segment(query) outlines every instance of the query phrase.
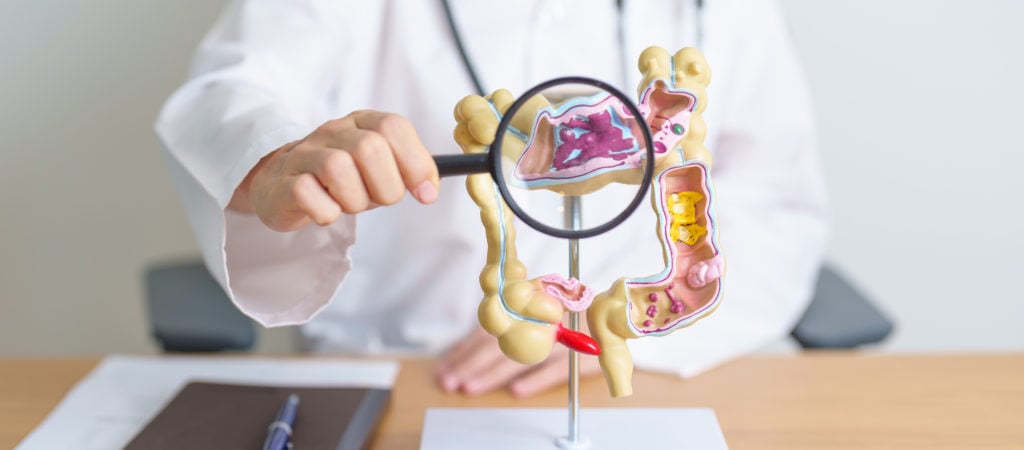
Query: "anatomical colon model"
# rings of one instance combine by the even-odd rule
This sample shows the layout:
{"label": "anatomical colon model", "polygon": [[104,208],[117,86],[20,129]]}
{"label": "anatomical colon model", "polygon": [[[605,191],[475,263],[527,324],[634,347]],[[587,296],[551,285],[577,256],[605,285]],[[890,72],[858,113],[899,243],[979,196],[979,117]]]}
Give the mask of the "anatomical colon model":
{"label": "anatomical colon model", "polygon": [[[633,362],[625,340],[642,337],[660,336],[690,325],[714,310],[719,300],[724,263],[716,242],[716,225],[712,210],[713,194],[709,178],[711,156],[704,144],[705,126],[702,117],[711,72],[703,56],[695,49],[685,48],[672,55],[662,48],[652,47],[641,53],[638,66],[643,76],[639,89],[639,108],[652,132],[656,161],[651,190],[653,210],[657,217],[657,236],[662,246],[666,268],[657,274],[640,278],[621,278],[599,295],[578,281],[554,274],[528,279],[525,265],[517,259],[512,214],[487,173],[469,176],[466,189],[480,208],[488,242],[487,262],[479,278],[484,295],[477,314],[482,327],[498,339],[501,350],[512,360],[531,365],[545,359],[557,341],[583,353],[597,354],[611,394],[616,397],[631,395]],[[503,138],[503,154],[510,145],[520,155],[515,177],[525,183],[567,195],[581,195],[613,182],[637,184],[642,178],[642,151],[629,151],[634,139],[610,128],[605,114],[614,113],[628,128],[631,118],[615,97],[551,106],[541,95],[529,100],[510,122],[518,130],[531,130],[529,136],[559,136],[559,140]],[[501,117],[515,100],[510,92],[500,89],[487,97],[471,95],[457,103],[455,139],[466,153],[486,152],[493,141]],[[563,312],[585,310],[592,338],[562,327]],[[590,144],[600,139],[604,150],[596,152]],[[577,129],[567,134],[564,127]]]}

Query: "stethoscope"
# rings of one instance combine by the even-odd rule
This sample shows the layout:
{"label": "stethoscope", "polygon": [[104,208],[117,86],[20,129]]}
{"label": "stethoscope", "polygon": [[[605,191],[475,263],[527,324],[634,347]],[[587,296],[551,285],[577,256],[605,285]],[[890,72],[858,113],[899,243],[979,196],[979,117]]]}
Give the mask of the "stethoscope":
{"label": "stethoscope", "polygon": [[[460,32],[454,18],[449,0],[441,0],[448,26],[456,45],[461,60],[477,94],[483,96],[487,94],[483,86],[478,71],[467,52]],[[615,0],[617,12],[617,39],[619,55],[623,63],[623,80],[625,80],[626,63],[626,54],[624,12],[625,0]],[[704,26],[704,0],[694,0],[696,15],[695,25],[696,29],[696,48],[703,48]]]}

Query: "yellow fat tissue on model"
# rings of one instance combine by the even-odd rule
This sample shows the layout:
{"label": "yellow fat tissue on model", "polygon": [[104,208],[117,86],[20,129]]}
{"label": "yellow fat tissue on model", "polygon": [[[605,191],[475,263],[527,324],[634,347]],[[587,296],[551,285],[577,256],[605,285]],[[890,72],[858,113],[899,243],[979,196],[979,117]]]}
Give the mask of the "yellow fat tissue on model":
{"label": "yellow fat tissue on model", "polygon": [[684,192],[672,193],[668,198],[668,208],[672,218],[671,222],[670,235],[673,241],[684,242],[689,245],[695,245],[706,233],[706,227],[696,224],[696,203],[704,199],[704,196],[698,192],[691,192]]}

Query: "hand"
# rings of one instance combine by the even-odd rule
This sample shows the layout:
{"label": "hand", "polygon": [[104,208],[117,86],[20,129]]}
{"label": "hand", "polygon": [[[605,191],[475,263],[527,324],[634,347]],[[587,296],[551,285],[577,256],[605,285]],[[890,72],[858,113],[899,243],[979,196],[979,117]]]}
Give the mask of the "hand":
{"label": "hand", "polygon": [[321,225],[333,224],[342,213],[355,214],[378,206],[396,204],[408,190],[422,204],[434,203],[438,194],[438,175],[436,166],[411,123],[399,115],[366,110],[354,112],[345,117],[327,122],[301,140],[287,144],[264,157],[251,171],[235,192],[228,208],[245,212],[255,212],[264,224],[275,231],[290,231],[303,227],[311,221]]}
{"label": "hand", "polygon": [[[436,370],[437,381],[446,392],[459,392],[471,396],[481,395],[502,388],[507,388],[514,397],[524,398],[567,382],[568,378],[568,361],[569,349],[556,343],[548,359],[538,364],[529,366],[514,362],[504,356],[498,346],[497,339],[482,330],[477,330],[452,349]],[[600,373],[600,367],[596,357],[580,355],[580,377],[592,376]]]}

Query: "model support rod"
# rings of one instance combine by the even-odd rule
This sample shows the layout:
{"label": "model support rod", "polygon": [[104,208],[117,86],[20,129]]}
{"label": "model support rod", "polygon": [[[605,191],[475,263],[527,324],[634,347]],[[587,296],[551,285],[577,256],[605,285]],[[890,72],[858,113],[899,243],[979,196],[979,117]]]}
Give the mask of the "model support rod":
{"label": "model support rod", "polygon": [[[569,401],[568,442],[574,446],[580,444],[579,391],[579,354],[573,350],[569,351],[569,376],[568,381]],[[582,228],[580,196],[569,196],[564,199],[566,224],[568,229],[577,230]],[[579,256],[579,239],[570,239],[568,247],[569,251],[569,278],[580,279]],[[579,312],[570,312],[568,324],[570,329],[574,331],[579,331]]]}

